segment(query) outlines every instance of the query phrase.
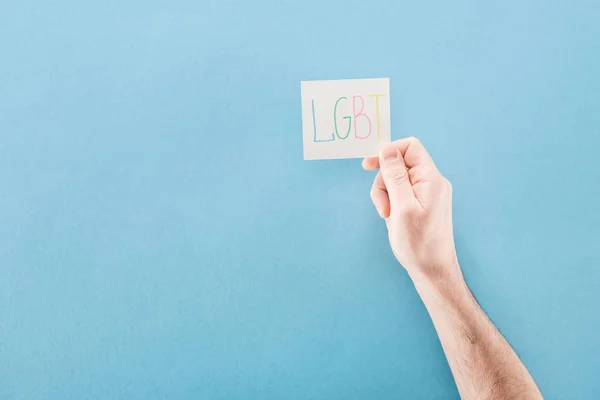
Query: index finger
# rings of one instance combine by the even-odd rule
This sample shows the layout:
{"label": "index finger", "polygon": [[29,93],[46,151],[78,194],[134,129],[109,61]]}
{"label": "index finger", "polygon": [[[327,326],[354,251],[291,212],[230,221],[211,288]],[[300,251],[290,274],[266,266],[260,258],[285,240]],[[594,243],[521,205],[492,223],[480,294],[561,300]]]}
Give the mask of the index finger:
{"label": "index finger", "polygon": [[375,170],[379,169],[379,157],[367,157],[363,159],[362,164],[363,169],[368,170]]}

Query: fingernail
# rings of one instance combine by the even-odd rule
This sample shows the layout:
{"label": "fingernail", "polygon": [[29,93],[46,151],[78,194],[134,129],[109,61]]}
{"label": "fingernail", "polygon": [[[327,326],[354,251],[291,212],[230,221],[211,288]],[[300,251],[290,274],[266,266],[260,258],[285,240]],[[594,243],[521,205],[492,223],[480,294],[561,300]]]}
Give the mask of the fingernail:
{"label": "fingernail", "polygon": [[382,219],[383,217],[383,216],[382,212],[381,207],[380,205],[376,205],[376,208],[377,212]]}
{"label": "fingernail", "polygon": [[384,162],[388,162],[393,161],[398,159],[399,155],[398,149],[391,147],[389,147],[382,150],[382,158]]}

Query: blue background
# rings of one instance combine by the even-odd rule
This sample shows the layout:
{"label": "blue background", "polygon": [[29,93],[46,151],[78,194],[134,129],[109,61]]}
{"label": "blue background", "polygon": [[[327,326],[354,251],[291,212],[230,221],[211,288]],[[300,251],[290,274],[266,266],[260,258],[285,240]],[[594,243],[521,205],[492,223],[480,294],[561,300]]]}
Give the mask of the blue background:
{"label": "blue background", "polygon": [[526,363],[548,399],[588,399],[600,396],[600,297],[600,211],[598,148],[600,144],[600,4],[596,1],[341,1],[329,0],[287,1],[22,1],[0,4],[0,399],[458,399],[458,393],[430,320],[403,269],[395,262],[387,243],[385,230],[368,197],[373,174],[362,171],[358,160],[304,162],[302,158],[300,80],[375,77],[391,77],[393,139],[411,135],[420,137],[454,187],[457,246],[463,270],[477,298]]}

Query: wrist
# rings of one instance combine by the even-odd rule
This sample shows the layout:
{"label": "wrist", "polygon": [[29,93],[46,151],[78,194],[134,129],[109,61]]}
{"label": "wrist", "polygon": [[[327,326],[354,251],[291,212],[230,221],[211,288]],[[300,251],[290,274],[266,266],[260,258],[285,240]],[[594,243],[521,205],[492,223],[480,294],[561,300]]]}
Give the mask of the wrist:
{"label": "wrist", "polygon": [[467,285],[457,260],[456,261],[436,268],[425,268],[413,269],[409,274],[417,291],[423,300],[432,297],[441,300],[451,297],[456,298],[471,293]]}

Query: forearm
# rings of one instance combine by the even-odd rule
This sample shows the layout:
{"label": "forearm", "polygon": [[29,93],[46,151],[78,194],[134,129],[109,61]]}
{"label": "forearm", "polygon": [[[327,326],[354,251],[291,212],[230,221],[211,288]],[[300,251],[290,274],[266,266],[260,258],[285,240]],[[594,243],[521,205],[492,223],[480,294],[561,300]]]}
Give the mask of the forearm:
{"label": "forearm", "polygon": [[534,381],[525,367],[511,347],[482,310],[470,291],[460,273],[459,268],[455,268],[457,272],[445,277],[439,277],[435,281],[426,279],[415,280],[415,285],[431,317],[447,358],[461,396],[464,400],[477,399],[543,399]]}
{"label": "forearm", "polygon": [[464,281],[457,262],[453,234],[452,211],[452,185],[444,178],[423,146],[417,138],[405,138],[385,146],[377,157],[366,158],[363,162],[363,168],[370,170],[381,169],[373,182],[371,196],[380,216],[385,220],[392,249],[399,262],[406,268],[431,316],[461,395],[466,400],[542,399],[541,395],[529,373],[512,349],[479,306]]}

